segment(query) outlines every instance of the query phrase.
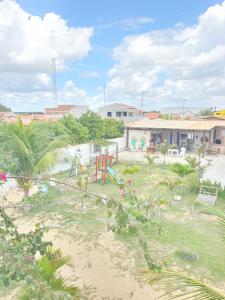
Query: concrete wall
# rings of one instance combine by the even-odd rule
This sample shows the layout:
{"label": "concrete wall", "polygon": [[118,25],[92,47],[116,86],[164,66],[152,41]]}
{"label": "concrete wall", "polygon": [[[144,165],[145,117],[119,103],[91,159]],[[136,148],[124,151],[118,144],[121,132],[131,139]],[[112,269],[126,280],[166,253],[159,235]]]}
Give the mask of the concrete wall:
{"label": "concrete wall", "polygon": [[[136,149],[141,149],[141,139],[145,139],[146,140],[146,144],[144,148],[145,151],[149,145],[152,133],[153,134],[161,134],[162,131],[162,141],[166,139],[167,139],[168,143],[175,144],[177,144],[177,136],[178,130],[149,130],[151,129],[145,130],[141,130],[131,129],[129,130],[128,139],[128,148],[132,149],[133,148],[132,144],[132,140],[135,139],[137,140],[136,147]],[[209,141],[210,137],[210,133],[205,131],[205,135],[203,132],[193,132],[194,140],[193,148],[195,149],[199,148],[202,143],[201,140],[204,136],[208,138]],[[192,131],[179,131],[181,137],[181,134],[185,134],[192,133]],[[179,147],[181,146],[182,140],[180,138],[180,142]],[[211,140],[213,139],[212,135],[214,134],[212,132],[211,134]],[[171,138],[171,131],[172,133],[172,141]],[[186,141],[184,140],[183,140],[184,143]]]}
{"label": "concrete wall", "polygon": [[125,149],[126,143],[125,136],[122,136],[124,137],[113,139],[108,140],[112,142],[114,142],[106,147],[97,147],[93,144],[90,143],[71,146],[69,146],[60,150],[60,153],[58,161],[55,166],[51,172],[54,174],[64,171],[69,170],[76,155],[78,156],[82,165],[86,165],[94,162],[97,155],[108,153],[109,155],[113,155],[116,158],[117,151],[120,151]]}

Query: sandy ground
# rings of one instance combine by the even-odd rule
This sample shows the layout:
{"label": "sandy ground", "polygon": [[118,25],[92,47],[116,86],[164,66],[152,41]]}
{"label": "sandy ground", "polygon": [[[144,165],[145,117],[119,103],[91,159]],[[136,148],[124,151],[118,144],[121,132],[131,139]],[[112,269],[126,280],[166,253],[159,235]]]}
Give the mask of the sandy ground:
{"label": "sandy ground", "polygon": [[[67,267],[61,271],[70,282],[75,282],[79,287],[84,288],[90,295],[83,299],[112,300],[126,300],[130,299],[139,300],[156,300],[160,295],[149,285],[140,281],[134,269],[134,261],[132,257],[132,253],[128,254],[122,243],[115,240],[111,232],[104,232],[96,239],[84,237],[74,240],[76,228],[76,225],[69,228],[64,228],[64,234],[58,229],[51,229],[46,235],[46,240],[52,240],[55,248],[60,248],[64,255],[69,255],[72,260],[73,268]],[[11,189],[7,196],[9,203],[13,203],[21,201],[23,193],[15,189]],[[30,220],[29,223],[22,224],[21,220],[17,220],[19,224],[18,229],[22,232],[27,232],[33,229],[34,221]],[[13,291],[10,296],[4,299],[16,299]],[[12,209],[7,209],[8,214]]]}
{"label": "sandy ground", "polygon": [[[148,154],[146,152],[140,151],[123,151],[119,153],[119,160],[123,161],[138,162],[143,162],[147,163],[147,161],[144,157]],[[197,155],[193,153],[187,153],[185,157],[181,157],[180,155],[166,155],[165,160],[165,161],[167,164],[178,163],[187,164],[186,157],[191,156],[195,156],[197,159]],[[156,153],[153,155],[157,157],[155,161],[157,163],[162,163],[164,162],[164,158],[162,154],[158,153]],[[201,164],[204,165],[208,164],[208,162],[213,161],[211,160],[215,159],[209,156],[204,156],[206,157],[201,159]]]}

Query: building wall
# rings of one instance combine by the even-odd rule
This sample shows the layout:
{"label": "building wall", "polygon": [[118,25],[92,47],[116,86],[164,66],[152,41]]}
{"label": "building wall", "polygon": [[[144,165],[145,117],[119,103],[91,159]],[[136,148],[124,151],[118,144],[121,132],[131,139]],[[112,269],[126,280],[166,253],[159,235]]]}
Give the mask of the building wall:
{"label": "building wall", "polygon": [[[144,148],[144,150],[146,150],[148,146],[149,147],[152,134],[159,134],[161,137],[161,132],[162,134],[162,141],[166,140],[171,144],[177,144],[177,139],[178,133],[179,131],[179,148],[182,144],[182,140],[184,144],[186,141],[181,139],[181,134],[186,134],[193,133],[194,141],[193,148],[195,149],[199,148],[202,143],[201,139],[202,140],[204,136],[208,138],[208,141],[207,146],[209,145],[210,141],[210,134],[209,132],[205,132],[205,134],[202,132],[183,131],[175,130],[155,130],[147,129],[145,130],[129,129],[128,138],[128,148],[132,149],[133,148],[132,144],[132,140],[136,138],[136,149],[141,149],[141,140],[144,139],[146,140],[146,144]],[[211,131],[211,142],[213,138],[213,133]]]}
{"label": "building wall", "polygon": [[[128,120],[130,119],[134,121],[134,118],[138,119],[140,116],[140,111],[137,109],[122,108],[118,107],[102,107],[100,108],[99,109],[99,114],[104,118],[111,117],[117,119],[124,119]],[[121,116],[117,116],[116,112],[121,112]],[[127,116],[124,116],[123,113],[126,112],[127,114]],[[107,114],[110,112],[111,114],[111,116]]]}

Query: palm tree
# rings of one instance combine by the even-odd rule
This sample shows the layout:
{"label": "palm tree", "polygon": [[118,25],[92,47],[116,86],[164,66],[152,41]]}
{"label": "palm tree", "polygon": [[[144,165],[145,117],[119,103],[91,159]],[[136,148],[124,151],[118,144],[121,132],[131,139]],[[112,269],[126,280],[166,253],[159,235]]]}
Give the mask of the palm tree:
{"label": "palm tree", "polygon": [[58,152],[58,148],[62,147],[65,144],[59,139],[54,139],[50,137],[46,127],[42,124],[39,124],[35,122],[32,122],[27,126],[24,125],[20,119],[16,124],[11,124],[6,126],[5,133],[5,151],[8,151],[10,157],[14,162],[14,167],[10,171],[12,175],[26,177],[24,178],[19,178],[18,183],[24,191],[25,196],[29,196],[29,191],[31,187],[31,181],[28,177],[36,176],[44,173],[54,166],[57,156]]}
{"label": "palm tree", "polygon": [[168,177],[158,183],[161,185],[165,185],[164,186],[168,187],[169,190],[172,191],[174,190],[176,186],[182,184],[182,180],[178,178],[172,178]]}
{"label": "palm tree", "polygon": [[192,168],[188,165],[183,164],[179,163],[175,163],[171,166],[171,170],[175,173],[177,174],[182,178],[188,175],[189,174],[194,172],[194,169]]}
{"label": "palm tree", "polygon": [[196,157],[192,156],[194,157],[191,156],[188,156],[186,159],[186,160],[190,166],[191,168],[196,169],[199,167],[199,162],[198,162]]}
{"label": "palm tree", "polygon": [[[150,270],[145,272],[145,277],[148,283],[154,285],[159,283],[159,287],[164,293],[161,297],[165,296],[167,300],[168,299],[177,299],[184,300],[188,299],[203,300],[225,300],[225,295],[221,292],[196,279],[190,277],[185,274],[170,270],[162,271],[158,273],[153,274]],[[219,212],[215,209],[204,205],[211,211],[215,213],[219,218],[218,222],[221,228],[221,236],[225,242],[225,214]]]}
{"label": "palm tree", "polygon": [[21,295],[19,296],[19,300],[42,299],[42,300],[57,299],[80,299],[80,292],[79,288],[73,285],[66,284],[64,277],[59,274],[60,269],[65,266],[71,266],[71,260],[69,256],[62,256],[60,250],[53,251],[52,248],[49,248],[48,252],[43,256],[40,259],[37,264],[38,269],[36,274],[39,274],[39,277],[43,284],[35,287],[35,288],[30,287],[30,285],[25,287],[22,291]]}
{"label": "palm tree", "polygon": [[148,163],[150,171],[150,176],[152,173],[152,169],[154,165],[155,161],[158,157],[156,156],[150,156],[149,154],[145,156],[144,156]]}

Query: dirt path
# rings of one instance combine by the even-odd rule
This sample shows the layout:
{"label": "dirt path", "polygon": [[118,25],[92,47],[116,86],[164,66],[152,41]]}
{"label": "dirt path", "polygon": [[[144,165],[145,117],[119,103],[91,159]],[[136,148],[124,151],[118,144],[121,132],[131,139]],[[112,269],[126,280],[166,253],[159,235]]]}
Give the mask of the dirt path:
{"label": "dirt path", "polygon": [[[120,242],[114,240],[112,233],[108,232],[101,234],[97,240],[85,242],[79,241],[75,241],[67,236],[60,234],[61,238],[56,232],[50,232],[47,237],[52,239],[54,242],[54,246],[61,249],[64,255],[69,255],[72,259],[75,271],[75,275],[79,277],[78,284],[82,287],[87,286],[94,289],[94,299],[114,300],[126,300],[130,299],[141,300],[152,300],[157,299],[157,295],[160,296],[150,286],[144,283],[140,283],[134,274],[134,262],[132,258],[132,254],[128,255],[123,246]],[[69,276],[67,271],[65,275]],[[71,228],[71,230],[75,230],[75,228]]]}
{"label": "dirt path", "polygon": [[[76,234],[76,225],[66,229],[62,232],[59,228],[50,230],[46,235],[46,240],[53,240],[54,247],[61,249],[63,255],[68,255],[72,258],[73,268],[66,267],[62,272],[72,282],[74,282],[74,278],[78,278],[75,283],[82,288],[85,287],[92,292],[84,300],[126,300],[130,299],[139,300],[154,300],[158,298],[159,294],[153,290],[153,288],[147,284],[141,283],[135,275],[132,253],[128,253],[124,246],[121,242],[115,240],[111,232],[104,232],[95,239],[86,237],[83,231],[81,238],[75,240]],[[38,220],[28,220],[30,221],[17,220],[20,225],[18,228],[20,232],[27,232],[33,229],[33,225]],[[10,203],[22,201],[23,194],[13,189],[8,192],[7,198]],[[9,208],[10,216],[13,211]]]}

